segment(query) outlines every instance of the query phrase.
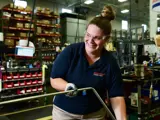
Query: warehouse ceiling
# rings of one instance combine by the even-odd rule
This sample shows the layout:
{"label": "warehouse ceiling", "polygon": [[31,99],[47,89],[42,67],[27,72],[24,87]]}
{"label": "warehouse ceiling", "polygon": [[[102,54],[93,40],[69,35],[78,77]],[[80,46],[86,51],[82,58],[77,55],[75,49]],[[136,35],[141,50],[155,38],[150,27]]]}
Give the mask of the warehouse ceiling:
{"label": "warehouse ceiling", "polygon": [[[122,19],[127,19],[129,20],[131,18],[133,20],[145,21],[149,21],[149,1],[151,0],[128,0],[125,2],[118,2],[118,0],[94,0],[94,3],[89,5],[85,5],[84,2],[84,0],[47,0],[50,1],[57,2],[57,3],[66,5],[66,7],[71,8],[78,6],[84,6],[90,9],[88,10],[94,12],[99,12],[102,8],[103,6],[107,4],[113,6],[114,9],[116,10],[117,16],[124,18]],[[124,9],[128,9],[131,11],[128,13],[122,14],[120,11]]]}

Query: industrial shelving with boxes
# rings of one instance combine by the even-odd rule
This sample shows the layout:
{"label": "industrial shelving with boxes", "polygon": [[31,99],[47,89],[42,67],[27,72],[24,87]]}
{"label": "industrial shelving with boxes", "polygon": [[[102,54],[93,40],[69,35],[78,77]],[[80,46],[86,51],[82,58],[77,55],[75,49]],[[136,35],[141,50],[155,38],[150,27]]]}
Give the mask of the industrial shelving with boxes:
{"label": "industrial shelving with boxes", "polygon": [[[2,16],[1,14],[2,22],[2,31],[4,34],[4,40],[5,46],[6,44],[8,48],[13,48],[18,44],[18,40],[22,39],[27,40],[29,36],[28,37],[28,32],[31,32],[30,35],[31,38],[33,36],[34,28],[33,20],[31,20],[31,16],[32,12],[31,8],[27,6],[25,9],[21,7],[17,6],[14,6],[12,2],[11,4],[7,5],[2,8]],[[30,27],[30,23],[32,23],[31,25]]]}
{"label": "industrial shelving with boxes", "polygon": [[[4,34],[4,43],[6,47],[6,51],[4,54],[5,60],[5,65],[3,64],[0,72],[1,76],[0,85],[0,100],[13,99],[19,97],[23,97],[32,95],[41,94],[46,92],[46,82],[44,82],[45,77],[44,76],[45,72],[42,71],[43,64],[51,66],[56,56],[61,50],[62,45],[60,41],[61,37],[59,31],[60,27],[59,20],[59,15],[55,12],[54,12],[47,8],[36,7],[34,14],[32,10],[28,5],[26,8],[22,8],[11,3],[11,4],[4,6],[1,11],[2,15],[1,14],[2,22],[1,27]],[[32,56],[23,56],[15,55],[16,51],[15,47],[20,44],[20,40],[33,42],[35,47],[35,54]]]}
{"label": "industrial shelving with boxes", "polygon": [[18,97],[31,96],[29,95],[42,94],[44,91],[44,79],[42,82],[42,72],[41,65],[39,61],[37,56],[20,56],[15,53],[16,49],[16,45],[19,45],[19,40],[28,41],[29,38],[34,37],[34,32],[35,30],[34,25],[34,21],[32,18],[33,13],[30,7],[28,6],[24,8],[18,6],[14,6],[13,2],[11,4],[4,6],[1,11],[1,18],[2,22],[1,27],[4,34],[4,43],[6,46],[6,52],[3,54],[4,56],[2,65],[0,65],[0,95],[0,100],[13,99]]}
{"label": "industrial shelving with boxes", "polygon": [[0,98],[4,100],[5,99],[12,99],[16,97],[25,96],[35,94],[43,93],[43,88],[42,73],[40,69],[32,68],[30,69],[12,69],[2,70],[2,75],[0,91],[1,93]]}
{"label": "industrial shelving with boxes", "polygon": [[35,24],[36,28],[36,38],[37,42],[36,47],[37,45],[36,50],[38,52],[42,52],[38,55],[41,55],[42,61],[44,63],[48,65],[53,63],[53,61],[56,56],[56,51],[57,53],[60,49],[61,44],[60,39],[61,36],[59,32],[60,24],[58,24],[58,21],[59,17],[56,13],[52,11],[48,8],[46,8],[36,7],[35,20],[36,20]]}

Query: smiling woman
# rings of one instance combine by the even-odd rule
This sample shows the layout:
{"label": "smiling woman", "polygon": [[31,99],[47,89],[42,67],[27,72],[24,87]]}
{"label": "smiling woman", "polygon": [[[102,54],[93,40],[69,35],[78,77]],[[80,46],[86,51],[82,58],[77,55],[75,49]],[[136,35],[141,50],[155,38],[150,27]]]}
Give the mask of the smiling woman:
{"label": "smiling woman", "polygon": [[85,120],[105,120],[106,111],[104,110],[102,105],[93,93],[90,91],[87,92],[85,91],[78,93],[76,92],[77,88],[94,87],[98,93],[105,102],[105,98],[107,91],[110,98],[111,104],[117,119],[120,120],[126,120],[126,110],[125,103],[123,95],[123,85],[121,73],[117,63],[111,53],[107,51],[104,47],[105,43],[109,40],[111,32],[111,20],[114,20],[115,16],[114,12],[110,6],[105,6],[99,16],[93,18],[88,24],[84,38],[84,42],[80,43],[76,43],[69,46],[62,51],[56,59],[52,68],[51,77],[50,81],[52,87],[59,91],[75,90],[74,92],[66,95],[59,95],[55,96],[53,104],[54,104],[53,109],[53,119],[56,120],[67,120],[65,119],[72,120],[78,119]]}

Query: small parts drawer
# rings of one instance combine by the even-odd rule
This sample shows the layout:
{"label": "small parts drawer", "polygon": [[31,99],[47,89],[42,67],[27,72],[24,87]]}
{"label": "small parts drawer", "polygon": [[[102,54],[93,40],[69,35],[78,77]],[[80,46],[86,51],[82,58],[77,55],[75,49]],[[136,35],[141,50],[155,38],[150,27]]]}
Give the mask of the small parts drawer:
{"label": "small parts drawer", "polygon": [[32,88],[26,88],[26,93],[31,93],[32,92]]}
{"label": "small parts drawer", "polygon": [[38,77],[42,77],[42,72],[39,72],[38,75]]}
{"label": "small parts drawer", "polygon": [[26,83],[27,86],[32,84],[32,81],[31,80],[27,80]]}
{"label": "small parts drawer", "polygon": [[37,77],[38,75],[37,71],[36,73],[35,71],[33,74],[32,72],[32,77]]}
{"label": "small parts drawer", "polygon": [[37,82],[38,84],[42,84],[42,80],[38,80]]}
{"label": "small parts drawer", "polygon": [[32,74],[30,73],[28,74],[26,74],[26,78],[28,78],[32,77]]}
{"label": "small parts drawer", "polygon": [[12,82],[8,82],[3,84],[3,88],[13,88],[14,87],[14,83]]}
{"label": "small parts drawer", "polygon": [[20,86],[20,82],[19,81],[15,81],[14,83],[14,87],[16,87]]}
{"label": "small parts drawer", "polygon": [[37,90],[37,87],[33,87],[32,90],[32,92],[37,92],[38,88]]}
{"label": "small parts drawer", "polygon": [[17,89],[17,93],[18,95],[21,94],[25,94],[26,93],[26,89],[24,88],[22,89]]}
{"label": "small parts drawer", "polygon": [[25,86],[26,85],[26,81],[20,81],[20,85],[19,83],[20,86]]}
{"label": "small parts drawer", "polygon": [[36,89],[39,91],[43,91],[43,87],[41,86],[40,86]]}
{"label": "small parts drawer", "polygon": [[32,84],[34,85],[38,83],[38,80],[32,80]]}

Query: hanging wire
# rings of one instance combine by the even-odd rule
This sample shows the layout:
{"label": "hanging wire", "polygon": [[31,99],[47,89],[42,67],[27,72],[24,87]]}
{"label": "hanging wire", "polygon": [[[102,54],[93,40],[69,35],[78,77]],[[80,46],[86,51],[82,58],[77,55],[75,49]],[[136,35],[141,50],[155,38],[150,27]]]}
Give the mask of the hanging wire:
{"label": "hanging wire", "polygon": [[32,25],[34,16],[34,12],[36,3],[36,0],[33,0],[33,4],[32,9],[31,18],[29,27],[29,31],[27,35],[28,39],[27,47],[28,46],[29,46],[30,32],[31,34]]}

